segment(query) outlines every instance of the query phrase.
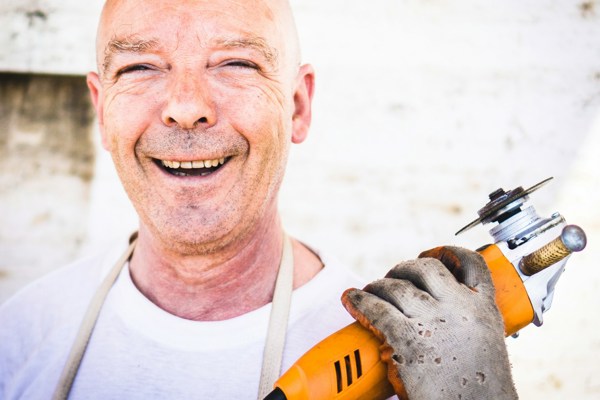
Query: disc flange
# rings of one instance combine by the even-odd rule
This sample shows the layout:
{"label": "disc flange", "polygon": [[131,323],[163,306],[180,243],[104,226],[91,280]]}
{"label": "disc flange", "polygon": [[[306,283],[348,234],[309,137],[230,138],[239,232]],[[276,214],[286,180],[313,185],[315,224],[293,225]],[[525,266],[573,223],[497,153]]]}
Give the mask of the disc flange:
{"label": "disc flange", "polygon": [[458,231],[455,235],[462,233],[481,223],[485,224],[494,221],[497,217],[499,215],[506,211],[505,209],[520,199],[523,199],[524,201],[515,206],[519,206],[526,200],[524,198],[554,178],[550,177],[525,190],[520,186],[512,190],[505,191],[501,188],[491,193],[489,196],[490,201],[481,209],[478,212],[479,217]]}

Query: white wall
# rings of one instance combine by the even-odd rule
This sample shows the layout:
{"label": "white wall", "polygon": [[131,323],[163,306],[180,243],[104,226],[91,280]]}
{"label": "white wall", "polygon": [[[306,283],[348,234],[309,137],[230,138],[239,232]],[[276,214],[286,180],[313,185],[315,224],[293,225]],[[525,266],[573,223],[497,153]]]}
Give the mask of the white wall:
{"label": "white wall", "polygon": [[[573,256],[557,288],[554,304],[541,328],[528,327],[517,340],[508,339],[517,387],[523,399],[594,399],[600,396],[600,370],[595,359],[600,349],[599,323],[596,316],[600,307],[600,272],[595,261],[600,240],[600,215],[595,209],[600,200],[600,5],[594,1],[506,0],[501,2],[421,0],[373,0],[368,2],[344,0],[294,0],[306,60],[315,64],[317,75],[314,122],[308,142],[294,148],[280,204],[289,231],[307,242],[332,251],[367,279],[378,277],[399,260],[413,257],[422,250],[443,243],[454,243],[474,248],[491,240],[482,226],[456,239],[452,234],[476,217],[476,211],[486,203],[488,193],[499,187],[530,186],[551,175],[556,180],[531,196],[538,213],[548,215],[556,210],[588,231],[588,250]],[[99,150],[90,206],[88,241],[82,252],[124,236],[136,222],[105,155]],[[62,26],[54,32],[60,40],[89,37],[96,0],[83,18],[81,24],[61,35]],[[38,51],[62,50],[56,45]]]}
{"label": "white wall", "polygon": [[81,74],[93,67],[95,60],[94,50],[95,30],[103,1],[97,0],[3,0],[0,4],[0,71],[72,74]]}

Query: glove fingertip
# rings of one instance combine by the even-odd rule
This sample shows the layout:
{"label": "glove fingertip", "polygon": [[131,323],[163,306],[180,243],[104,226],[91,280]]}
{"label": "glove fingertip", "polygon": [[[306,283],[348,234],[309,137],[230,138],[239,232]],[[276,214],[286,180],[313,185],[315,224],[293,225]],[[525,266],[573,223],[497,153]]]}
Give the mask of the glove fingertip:
{"label": "glove fingertip", "polygon": [[347,311],[359,324],[370,331],[382,342],[385,340],[385,336],[371,323],[370,319],[366,317],[362,310],[363,307],[369,307],[364,302],[365,298],[371,295],[361,290],[354,288],[349,288],[342,295],[342,304]]}
{"label": "glove fingertip", "polygon": [[451,246],[441,246],[422,252],[419,256],[420,258],[425,257],[430,257],[439,259],[459,282],[463,283],[467,286],[473,288],[482,284],[492,284],[491,277],[485,260],[481,254],[461,247]]}
{"label": "glove fingertip", "polygon": [[449,246],[441,246],[422,252],[419,256],[419,258],[424,258],[428,257],[437,259],[443,263],[446,267],[454,276],[459,282],[464,282],[465,277],[465,273],[463,264],[460,258],[454,250],[454,248]]}
{"label": "glove fingertip", "polygon": [[443,246],[439,246],[434,248],[423,251],[418,255],[418,258],[439,258],[437,257],[436,257],[443,248]]}
{"label": "glove fingertip", "polygon": [[363,300],[365,293],[361,290],[355,288],[351,288],[344,291],[341,298],[342,303],[345,309],[356,319],[358,315],[363,315],[359,308]]}

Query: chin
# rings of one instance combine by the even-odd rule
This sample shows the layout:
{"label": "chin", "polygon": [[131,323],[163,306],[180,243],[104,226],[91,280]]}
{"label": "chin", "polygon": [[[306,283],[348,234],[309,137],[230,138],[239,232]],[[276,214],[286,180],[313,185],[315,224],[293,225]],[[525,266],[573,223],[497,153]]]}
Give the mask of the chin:
{"label": "chin", "polygon": [[146,215],[144,225],[148,227],[152,235],[159,239],[164,247],[183,254],[204,254],[213,253],[225,249],[233,243],[241,243],[253,230],[260,229],[264,225],[265,209],[251,210],[234,209],[226,207],[216,208],[184,207],[177,209],[169,209],[153,215]]}
{"label": "chin", "polygon": [[205,221],[194,221],[191,217],[183,223],[168,222],[164,224],[159,224],[153,225],[152,235],[157,237],[164,246],[179,253],[184,254],[195,255],[213,253],[221,250],[238,239],[240,235],[235,233],[235,229],[228,227],[226,223],[213,221],[210,224]]}

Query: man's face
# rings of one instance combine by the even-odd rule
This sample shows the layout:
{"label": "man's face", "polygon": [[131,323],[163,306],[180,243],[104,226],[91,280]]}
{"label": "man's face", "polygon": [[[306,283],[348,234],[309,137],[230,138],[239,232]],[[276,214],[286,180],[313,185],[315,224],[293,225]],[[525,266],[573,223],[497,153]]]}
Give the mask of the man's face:
{"label": "man's face", "polygon": [[283,174],[290,142],[302,142],[310,122],[310,103],[313,81],[312,69],[308,66],[298,67],[294,39],[286,28],[279,1],[227,1],[223,0],[161,1],[126,0],[109,1],[102,18],[98,42],[99,76],[92,72],[87,78],[98,115],[104,148],[110,152],[121,180],[140,217],[142,227],[165,240],[189,249],[199,244],[219,246],[225,238],[235,239],[276,214],[276,196]]}

